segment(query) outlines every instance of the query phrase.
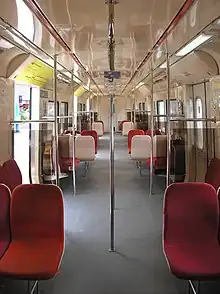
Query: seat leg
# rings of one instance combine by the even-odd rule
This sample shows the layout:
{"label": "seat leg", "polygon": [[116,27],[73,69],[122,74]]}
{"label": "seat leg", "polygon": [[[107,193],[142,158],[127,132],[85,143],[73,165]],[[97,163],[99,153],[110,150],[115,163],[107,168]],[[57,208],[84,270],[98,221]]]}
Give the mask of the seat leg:
{"label": "seat leg", "polygon": [[142,176],[142,164],[140,160],[139,164],[140,176]]}
{"label": "seat leg", "polygon": [[31,287],[31,284],[29,280],[28,282],[28,294],[35,294],[33,293],[38,294],[39,294],[38,281],[34,281],[33,285]]}
{"label": "seat leg", "polygon": [[88,176],[87,175],[88,170],[89,166],[89,162],[86,162],[85,160],[84,171],[84,177]]}
{"label": "seat leg", "polygon": [[[198,281],[197,287],[194,286],[191,280],[189,280],[188,290],[188,294],[190,294],[190,292],[192,292],[194,294],[199,294],[200,290],[200,281]],[[191,289],[192,291],[190,291]]]}

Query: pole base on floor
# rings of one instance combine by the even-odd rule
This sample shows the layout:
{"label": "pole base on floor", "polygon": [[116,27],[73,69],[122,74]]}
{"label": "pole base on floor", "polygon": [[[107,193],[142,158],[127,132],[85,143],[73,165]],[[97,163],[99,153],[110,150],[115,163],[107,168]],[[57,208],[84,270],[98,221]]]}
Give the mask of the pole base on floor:
{"label": "pole base on floor", "polygon": [[116,249],[115,248],[111,248],[107,250],[110,252],[116,252]]}

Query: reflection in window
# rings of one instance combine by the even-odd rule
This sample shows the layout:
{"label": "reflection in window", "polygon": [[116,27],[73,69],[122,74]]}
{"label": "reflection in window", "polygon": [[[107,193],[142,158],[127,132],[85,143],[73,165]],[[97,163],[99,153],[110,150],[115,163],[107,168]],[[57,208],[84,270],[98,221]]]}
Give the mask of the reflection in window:
{"label": "reflection in window", "polygon": [[34,21],[32,13],[23,1],[24,0],[16,0],[17,9],[18,19],[18,26],[17,28],[20,33],[21,33],[30,40],[33,41],[34,41]]}
{"label": "reflection in window", "polygon": [[[202,121],[198,121],[196,122],[197,134],[197,147],[201,149],[203,149],[203,123]],[[203,111],[202,102],[201,98],[197,98],[196,101],[196,118],[202,118],[203,116]]]}

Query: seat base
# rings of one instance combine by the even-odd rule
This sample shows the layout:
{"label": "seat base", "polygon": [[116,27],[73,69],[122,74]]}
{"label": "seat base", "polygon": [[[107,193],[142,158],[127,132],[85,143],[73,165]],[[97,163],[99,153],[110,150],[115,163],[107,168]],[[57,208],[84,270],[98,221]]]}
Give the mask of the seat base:
{"label": "seat base", "polygon": [[62,244],[57,244],[57,240],[47,239],[46,240],[44,236],[44,241],[34,240],[16,240],[12,241],[8,249],[0,261],[0,276],[2,276],[16,279],[29,280],[46,280],[52,278],[57,272],[59,268],[61,259],[63,254],[63,248]]}
{"label": "seat base", "polygon": [[204,244],[202,239],[200,244],[188,245],[172,244],[165,244],[164,249],[171,272],[179,279],[199,281],[205,281],[219,279],[220,277],[220,247],[218,243],[208,244]]}

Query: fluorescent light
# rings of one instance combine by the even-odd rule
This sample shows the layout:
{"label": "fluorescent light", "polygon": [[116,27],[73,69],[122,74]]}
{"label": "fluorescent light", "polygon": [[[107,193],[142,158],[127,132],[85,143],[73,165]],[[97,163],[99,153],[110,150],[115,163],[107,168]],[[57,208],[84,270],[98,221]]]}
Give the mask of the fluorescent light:
{"label": "fluorescent light", "polygon": [[188,44],[181,49],[176,53],[176,56],[184,56],[189,53],[202,44],[212,37],[212,35],[208,35],[202,34],[200,35]]}

